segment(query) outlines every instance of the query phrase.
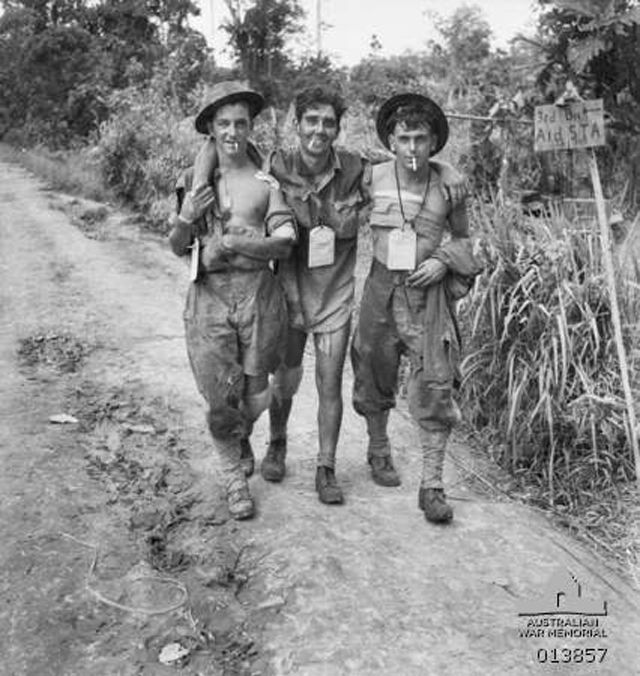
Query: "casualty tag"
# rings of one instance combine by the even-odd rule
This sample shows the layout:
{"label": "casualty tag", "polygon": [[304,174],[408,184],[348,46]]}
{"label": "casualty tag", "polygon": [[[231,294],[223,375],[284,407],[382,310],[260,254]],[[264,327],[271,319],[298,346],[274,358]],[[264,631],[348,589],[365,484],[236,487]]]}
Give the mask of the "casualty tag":
{"label": "casualty tag", "polygon": [[413,270],[415,267],[417,252],[417,240],[416,233],[410,228],[395,229],[388,235],[388,247],[387,268],[390,270]]}
{"label": "casualty tag", "polygon": [[196,237],[192,246],[191,249],[190,267],[189,278],[190,281],[196,281],[198,276],[199,264],[200,244],[200,240]]}
{"label": "casualty tag", "polygon": [[318,226],[311,230],[309,236],[309,246],[308,267],[311,268],[333,265],[335,258],[335,233],[331,228],[324,226]]}

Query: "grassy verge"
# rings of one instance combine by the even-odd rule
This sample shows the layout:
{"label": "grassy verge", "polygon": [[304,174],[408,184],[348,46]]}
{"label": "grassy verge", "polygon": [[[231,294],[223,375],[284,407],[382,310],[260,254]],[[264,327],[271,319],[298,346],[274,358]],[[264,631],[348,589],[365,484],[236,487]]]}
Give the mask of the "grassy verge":
{"label": "grassy verge", "polygon": [[43,147],[38,147],[27,149],[18,148],[4,144],[0,144],[0,160],[19,164],[32,172],[47,183],[49,187],[55,190],[85,197],[96,201],[109,202],[113,201],[113,194],[103,185],[98,165],[95,159],[89,151],[82,150],[74,151],[51,151]]}
{"label": "grassy verge", "polygon": [[[496,204],[475,204],[473,219],[486,269],[462,308],[468,343],[465,364],[465,409],[473,429],[479,430],[492,459],[514,476],[513,494],[548,511],[560,523],[591,545],[637,585],[640,554],[637,525],[640,514],[633,459],[627,436],[625,409],[611,319],[611,307],[601,264],[602,255],[596,225],[569,220],[557,212],[538,218],[525,217],[519,209]],[[631,371],[637,371],[639,333],[636,323],[638,306],[637,279],[620,274],[618,292]]]}
{"label": "grassy verge", "polygon": [[114,206],[120,209],[136,212],[137,222],[146,228],[159,234],[167,234],[171,215],[175,207],[175,199],[172,194],[159,197],[150,204],[138,205],[128,202],[117,196],[112,189],[105,185],[96,150],[85,149],[62,151],[52,151],[40,146],[28,149],[17,148],[6,144],[0,144],[0,160],[20,165],[30,171],[46,183],[47,187],[55,191]]}

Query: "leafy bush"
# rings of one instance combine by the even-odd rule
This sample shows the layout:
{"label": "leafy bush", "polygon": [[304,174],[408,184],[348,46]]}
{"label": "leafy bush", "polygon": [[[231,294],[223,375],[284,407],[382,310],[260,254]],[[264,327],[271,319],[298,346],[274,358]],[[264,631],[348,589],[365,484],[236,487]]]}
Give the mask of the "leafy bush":
{"label": "leafy bush", "polygon": [[98,146],[101,170],[105,183],[110,186],[118,197],[144,211],[159,201],[172,194],[175,181],[180,172],[192,162],[199,145],[198,137],[192,130],[192,120],[187,117],[173,99],[165,94],[161,81],[155,80],[145,88],[129,88],[115,93],[110,102],[112,113],[108,121],[101,126]]}

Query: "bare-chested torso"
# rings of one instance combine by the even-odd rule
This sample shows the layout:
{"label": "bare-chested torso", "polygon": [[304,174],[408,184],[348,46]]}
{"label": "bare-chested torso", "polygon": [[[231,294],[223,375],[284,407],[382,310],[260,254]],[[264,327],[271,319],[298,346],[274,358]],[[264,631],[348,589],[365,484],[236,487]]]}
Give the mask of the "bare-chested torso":
{"label": "bare-chested torso", "polygon": [[264,222],[269,207],[270,187],[267,182],[256,177],[258,170],[252,163],[240,168],[229,168],[220,172],[216,187],[216,191],[221,214],[224,220],[225,232],[230,232],[244,229],[246,234],[255,233],[261,237],[264,233]]}
{"label": "bare-chested torso", "polygon": [[[262,240],[272,231],[269,226],[270,215],[287,212],[287,220],[291,220],[290,213],[280,192],[277,182],[263,173],[251,161],[241,166],[223,167],[216,173],[215,188],[218,207],[215,210],[214,223],[209,226],[210,247],[223,236],[240,236],[255,241]],[[256,257],[239,253],[236,249],[235,253],[225,253],[226,268],[254,269],[267,266],[267,260],[256,261]]]}

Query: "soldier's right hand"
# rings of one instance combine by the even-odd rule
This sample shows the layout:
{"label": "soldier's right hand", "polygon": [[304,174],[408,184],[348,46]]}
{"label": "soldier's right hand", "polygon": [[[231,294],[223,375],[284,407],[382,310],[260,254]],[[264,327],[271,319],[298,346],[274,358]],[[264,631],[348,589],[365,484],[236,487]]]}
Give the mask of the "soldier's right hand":
{"label": "soldier's right hand", "polygon": [[193,223],[203,216],[207,211],[213,207],[216,197],[215,192],[211,186],[207,185],[200,188],[196,191],[190,191],[186,194],[179,214],[179,218],[186,223]]}

